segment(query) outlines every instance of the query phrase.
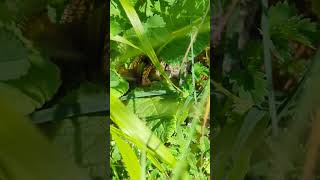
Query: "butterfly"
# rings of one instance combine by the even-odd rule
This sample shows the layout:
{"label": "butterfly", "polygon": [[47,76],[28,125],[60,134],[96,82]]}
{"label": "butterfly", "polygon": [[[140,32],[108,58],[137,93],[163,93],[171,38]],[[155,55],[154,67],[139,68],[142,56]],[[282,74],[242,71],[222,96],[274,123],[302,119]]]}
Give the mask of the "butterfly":
{"label": "butterfly", "polygon": [[87,16],[90,9],[91,4],[89,0],[71,0],[71,2],[65,6],[63,13],[60,20],[60,24],[66,24],[80,21]]}

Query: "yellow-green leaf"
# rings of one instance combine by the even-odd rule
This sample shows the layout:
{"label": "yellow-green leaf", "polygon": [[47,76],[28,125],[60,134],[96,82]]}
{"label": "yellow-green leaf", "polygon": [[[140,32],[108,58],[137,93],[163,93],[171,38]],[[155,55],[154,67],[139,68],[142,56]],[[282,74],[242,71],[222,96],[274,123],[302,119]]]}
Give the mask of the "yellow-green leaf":
{"label": "yellow-green leaf", "polygon": [[130,146],[121,138],[114,133],[113,132],[112,137],[115,140],[116,144],[117,145],[122,157],[122,159],[130,176],[132,180],[140,180],[141,174],[141,167],[135,153],[134,152]]}

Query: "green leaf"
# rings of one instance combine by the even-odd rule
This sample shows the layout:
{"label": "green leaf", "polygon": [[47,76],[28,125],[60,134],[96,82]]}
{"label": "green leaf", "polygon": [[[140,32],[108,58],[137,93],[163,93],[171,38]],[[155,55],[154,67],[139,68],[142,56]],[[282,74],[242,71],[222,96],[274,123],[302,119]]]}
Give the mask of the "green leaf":
{"label": "green leaf", "polygon": [[0,94],[4,96],[2,97],[8,101],[11,101],[10,105],[12,105],[11,109],[12,108],[15,109],[17,112],[25,115],[35,110],[34,109],[34,108],[37,104],[37,102],[23,93],[18,89],[1,82],[0,83]]}
{"label": "green leaf", "polygon": [[243,149],[243,150],[239,155],[235,161],[234,168],[231,169],[229,173],[228,180],[241,180],[245,179],[245,177],[248,171],[249,171],[250,165],[250,161],[251,153],[252,153],[250,149]]}
{"label": "green leaf", "polygon": [[121,97],[122,96],[128,91],[129,87],[129,83],[119,75],[116,71],[112,70],[110,72],[110,88],[113,88],[117,93],[117,97]]}
{"label": "green leaf", "polygon": [[51,22],[56,23],[57,23],[57,13],[55,8],[50,6],[50,5],[47,6],[48,16]]}
{"label": "green leaf", "polygon": [[310,21],[310,19],[304,18],[301,16],[297,16],[297,11],[286,3],[279,3],[274,6],[272,6],[269,10],[270,36],[271,34],[272,39],[277,38],[276,36],[280,36],[288,38],[287,39],[296,41],[306,45],[313,48],[312,43],[313,42],[311,38],[309,38],[308,34],[317,32],[316,31],[316,24]]}
{"label": "green leaf", "polygon": [[148,30],[150,28],[158,28],[165,27],[166,24],[163,19],[160,15],[155,15],[153,16],[148,18],[145,24],[144,23],[144,27]]}
{"label": "green leaf", "polygon": [[287,2],[281,3],[283,2],[279,2],[274,6],[272,6],[270,7],[268,12],[269,18],[270,27],[277,26],[283,25],[281,24],[284,22],[285,22],[291,17],[295,15],[296,15],[296,10],[290,6],[289,5]]}
{"label": "green leaf", "polygon": [[0,137],[0,148],[1,146],[0,154],[1,164],[0,177],[4,176],[8,179],[13,180],[33,180],[38,179],[55,180],[59,179],[64,180],[70,179],[89,180],[89,177],[66,156],[53,145],[39,132],[38,128],[34,127],[26,117],[11,108],[13,101],[6,101],[1,93],[0,98],[0,112],[1,116]]}
{"label": "green leaf", "polygon": [[241,178],[247,173],[248,169],[248,162],[252,152],[254,152],[257,146],[264,136],[266,126],[268,122],[264,116],[266,112],[254,108],[248,112],[248,113],[244,118],[244,120],[239,120],[234,123],[230,124],[226,124],[222,131],[218,135],[213,143],[216,148],[215,152],[217,152],[213,158],[216,165],[216,170],[215,179],[224,179],[225,177],[234,178]]}
{"label": "green leaf", "polygon": [[110,98],[110,114],[112,121],[116,123],[120,129],[128,135],[131,136],[139,141],[140,145],[144,145],[153,150],[164,162],[168,163],[172,167],[175,165],[176,161],[174,157],[170,152],[152,132],[146,126],[132,111],[128,108],[117,98],[113,89],[111,89]]}
{"label": "green leaf", "polygon": [[[147,148],[138,142],[140,141],[136,139],[123,133],[123,132],[116,128],[112,125],[110,127],[111,134],[117,134],[117,136],[122,137],[136,145],[139,148],[147,151],[147,156],[150,161],[162,172],[166,172],[165,171],[160,163],[156,157],[154,153],[151,149]],[[112,158],[116,160],[119,157],[114,157]]]}
{"label": "green leaf", "polygon": [[109,110],[107,105],[108,105],[106,93],[103,86],[97,84],[89,83],[83,83],[79,88],[72,91],[64,97],[56,104],[52,107],[38,111],[37,111],[31,115],[32,119],[34,123],[42,123],[55,120],[60,120],[73,117],[82,116],[88,114],[101,113],[105,113]]}
{"label": "green leaf", "polygon": [[142,52],[142,50],[131,42],[125,38],[121,36],[117,35],[116,36],[112,36],[111,35],[110,40],[125,44],[130,46]]}
{"label": "green leaf", "polygon": [[[6,81],[7,84],[14,87],[18,89],[31,98],[35,102],[32,108],[40,108],[43,104],[51,99],[58,89],[61,83],[60,76],[60,72],[57,66],[48,60],[43,58],[40,54],[34,53],[30,58],[31,67],[28,73],[24,76],[19,79]],[[19,101],[29,101],[29,99],[22,99]]]}
{"label": "green leaf", "polygon": [[[183,36],[182,38],[178,38],[174,40],[165,46],[161,51],[159,55],[161,59],[163,59],[166,63],[171,64],[179,64],[181,63],[190,42],[190,37],[188,36]],[[209,33],[202,33],[198,34],[197,38],[193,45],[193,53],[196,55],[200,54],[205,48],[209,46],[209,42],[210,38]]]}
{"label": "green leaf", "polygon": [[111,21],[110,24],[110,33],[111,37],[115,36],[122,32],[124,30],[122,30],[120,25],[119,23],[115,21]]}
{"label": "green leaf", "polygon": [[[51,99],[56,92],[60,85],[60,72],[57,66],[43,57],[41,55],[32,45],[29,41],[24,38],[14,25],[10,26],[9,25],[5,26],[0,23],[0,39],[6,43],[1,43],[4,47],[0,47],[3,51],[0,52],[0,80],[13,88],[20,90],[20,91],[26,95],[22,96],[20,92],[14,91],[11,93],[12,97],[20,97],[19,101],[20,103],[18,111],[24,114],[29,114],[37,108],[40,108],[43,104]],[[28,104],[28,106],[22,106]]]}
{"label": "green leaf", "polygon": [[162,142],[166,142],[167,140],[174,132],[176,124],[176,118],[175,116],[177,112],[177,108],[179,105],[179,98],[172,96],[157,96],[155,97],[130,99],[127,105],[127,107],[131,109],[139,118],[145,120],[148,127],[150,127],[153,131],[162,141]]}
{"label": "green leaf", "polygon": [[131,179],[136,180],[140,180],[141,174],[141,167],[139,163],[138,159],[132,149],[127,143],[126,141],[119,137],[115,134],[112,134],[113,139],[115,140],[116,144],[118,147],[122,156],[122,159]]}
{"label": "green leaf", "polygon": [[56,121],[51,123],[51,129],[46,129],[46,126],[39,126],[44,128],[45,133],[52,133],[47,135],[53,140],[51,140],[53,144],[64,152],[63,157],[72,159],[77,166],[81,168],[83,172],[87,174],[93,179],[98,178],[103,179],[107,179],[105,171],[106,156],[105,151],[106,146],[107,148],[106,135],[106,116],[83,116],[69,119],[65,119],[61,121]]}
{"label": "green leaf", "polygon": [[0,80],[3,80],[16,79],[27,73],[30,67],[29,56],[32,52],[32,50],[28,49],[27,45],[25,43],[26,40],[22,38],[21,32],[20,32],[13,26],[6,26],[0,23],[0,43],[1,41],[0,48]]}

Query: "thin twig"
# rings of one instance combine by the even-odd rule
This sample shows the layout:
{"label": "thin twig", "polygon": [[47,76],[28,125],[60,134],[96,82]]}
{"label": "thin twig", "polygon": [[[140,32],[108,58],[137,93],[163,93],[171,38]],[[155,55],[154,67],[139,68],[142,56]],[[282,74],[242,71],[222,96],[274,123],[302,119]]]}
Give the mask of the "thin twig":
{"label": "thin twig", "polygon": [[210,96],[208,96],[207,99],[206,108],[205,109],[205,113],[203,118],[202,131],[202,137],[204,134],[204,130],[206,123],[207,123],[210,111]]}

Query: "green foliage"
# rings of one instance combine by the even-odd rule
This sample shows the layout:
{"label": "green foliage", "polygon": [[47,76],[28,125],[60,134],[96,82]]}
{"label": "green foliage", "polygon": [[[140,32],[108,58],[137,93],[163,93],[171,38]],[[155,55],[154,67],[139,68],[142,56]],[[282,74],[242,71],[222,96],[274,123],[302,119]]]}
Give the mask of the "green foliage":
{"label": "green foliage", "polygon": [[[256,14],[250,14],[253,5],[237,5],[226,27],[227,31],[223,32],[221,41],[215,51],[216,66],[214,68],[217,76],[214,76],[214,103],[217,108],[212,113],[216,122],[214,129],[214,155],[215,168],[214,179],[298,179],[301,175],[304,167],[307,136],[309,128],[311,112],[317,107],[318,96],[312,93],[317,87],[317,81],[312,78],[316,76],[317,58],[313,59],[315,47],[318,47],[319,39],[317,35],[319,31],[317,22],[313,19],[301,15],[302,7],[295,6],[294,1],[286,2],[281,1],[273,5],[264,11],[260,11]],[[216,11],[215,16],[222,10],[226,11],[227,5],[223,6],[226,1],[220,1],[222,6],[215,4]],[[257,32],[250,35],[241,30],[241,24],[250,27],[243,27],[247,31]],[[262,21],[256,20],[249,23],[252,16],[263,17]],[[272,132],[274,128],[279,129],[279,133],[276,137]],[[270,101],[272,93],[274,93],[274,102]],[[273,122],[273,112],[278,122]],[[276,107],[273,111],[271,106]]]}
{"label": "green foliage", "polygon": [[24,42],[27,41],[23,39],[21,34],[18,30],[11,26],[11,28],[2,24],[0,24],[0,34],[1,48],[3,53],[1,55],[1,66],[0,73],[1,71],[0,80],[2,80],[13,79],[18,78],[23,75],[26,74],[30,66],[28,59],[32,54],[32,49],[27,49],[28,45]]}
{"label": "green foliage", "polygon": [[156,136],[157,136],[163,141],[161,142],[166,142],[168,138],[174,133],[176,124],[176,117],[175,117],[179,101],[176,97],[168,95],[166,96],[160,96],[145,98],[139,98],[131,99],[126,106],[134,110],[135,114],[137,114],[140,118],[145,120],[148,126],[152,129]]}
{"label": "green foliage", "polygon": [[[78,75],[83,73],[83,60],[78,56],[73,59],[68,56],[57,56],[53,52],[59,52],[59,46],[75,43],[68,39],[64,39],[65,30],[57,23],[67,2],[63,0],[10,1],[0,1],[0,49],[0,84],[1,106],[0,118],[2,122],[0,137],[2,143],[0,153],[0,178],[14,179],[106,179],[105,166],[105,150],[105,123],[107,108],[105,89],[98,80]],[[80,54],[79,51],[73,52],[68,49],[64,49],[64,54]],[[70,70],[75,73],[70,77],[66,77]],[[98,57],[88,58],[92,61],[99,61]],[[44,37],[50,37],[43,42],[38,40]],[[55,23],[53,17],[54,13],[56,16]],[[83,44],[83,48],[90,48]],[[98,69],[91,69],[91,71],[98,71]],[[51,51],[46,51],[49,46]],[[68,24],[71,28],[74,24]],[[51,17],[52,22],[48,21]],[[68,171],[61,174],[64,170]]]}
{"label": "green foliage", "polygon": [[[150,179],[176,179],[182,177],[206,179],[209,174],[209,154],[208,127],[204,126],[206,134],[195,130],[201,126],[205,103],[196,106],[192,94],[196,94],[200,99],[207,96],[210,92],[204,90],[208,83],[209,75],[209,64],[197,59],[205,59],[209,62],[206,49],[209,45],[209,14],[208,9],[209,1],[179,1],[173,0],[155,1],[151,0],[145,1],[136,1],[112,0],[110,9],[111,21],[110,25],[111,77],[111,87],[112,97],[122,100],[124,104],[111,104],[111,119],[121,131],[111,131],[123,137],[125,141],[131,142],[136,155],[140,158],[140,163],[142,172],[141,176]],[[116,141],[111,150],[111,163],[113,179],[128,179],[130,175],[130,170],[126,164],[128,157],[121,155],[121,148]],[[169,159],[164,159],[163,152],[159,151],[148,144],[153,142],[153,138],[158,139],[159,145],[168,155]],[[155,69],[148,77],[144,77],[144,67],[148,67],[151,63]],[[194,107],[201,107],[198,116],[193,116]],[[151,84],[143,85],[144,78],[150,78]],[[134,65],[137,59],[142,60],[138,66]],[[195,59],[196,63],[191,66],[191,59]],[[196,72],[193,76],[188,66]],[[189,37],[197,35],[193,42]],[[196,85],[191,82],[194,78]],[[187,150],[192,146],[192,151]],[[115,99],[111,101],[119,101]]]}
{"label": "green foliage", "polygon": [[273,38],[278,39],[295,41],[308,46],[312,47],[312,37],[309,35],[316,32],[316,24],[311,22],[310,19],[305,18],[301,16],[297,15],[297,11],[286,3],[278,3],[278,4],[272,7],[270,7],[269,12],[270,33],[272,37]]}
{"label": "green foliage", "polygon": [[[26,118],[21,114],[13,109],[12,100],[6,101],[1,93],[0,110],[2,124],[0,132],[1,151],[0,155],[1,161],[1,173],[0,177],[6,179],[18,180],[23,179],[27,180],[42,179],[54,180],[55,179],[73,179],[86,180],[90,178],[78,168],[76,168],[74,163],[70,159],[64,158],[64,154],[49,142],[39,131],[39,130],[29,123],[30,119]],[[61,171],[67,171],[62,174]]]}

